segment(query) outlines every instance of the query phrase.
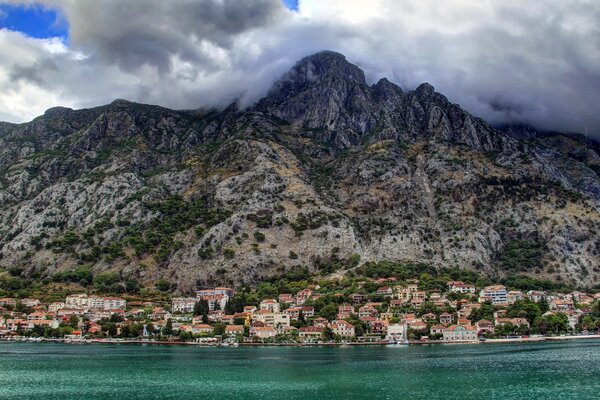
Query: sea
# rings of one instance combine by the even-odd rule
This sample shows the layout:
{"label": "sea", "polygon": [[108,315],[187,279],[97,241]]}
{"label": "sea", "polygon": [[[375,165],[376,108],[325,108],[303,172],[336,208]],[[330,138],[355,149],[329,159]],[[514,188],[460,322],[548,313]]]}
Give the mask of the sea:
{"label": "sea", "polygon": [[309,347],[212,347],[117,344],[83,344],[0,342],[0,399],[62,400],[69,399],[99,400],[114,399],[166,400],[171,399],[259,399],[310,400],[333,399],[472,399],[520,400],[525,399],[600,399],[600,339],[529,343],[387,346]]}

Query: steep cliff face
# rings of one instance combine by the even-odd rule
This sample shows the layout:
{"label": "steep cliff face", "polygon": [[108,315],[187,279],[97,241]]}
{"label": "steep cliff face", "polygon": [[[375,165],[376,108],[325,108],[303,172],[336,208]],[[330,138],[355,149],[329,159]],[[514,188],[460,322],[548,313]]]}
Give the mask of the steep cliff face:
{"label": "steep cliff face", "polygon": [[514,130],[497,131],[469,114],[424,83],[413,91],[405,91],[384,79],[369,87],[362,71],[338,53],[322,52],[299,61],[254,108],[239,111],[234,105],[223,111],[176,111],[119,100],[102,107],[86,110],[55,108],[26,125],[0,124],[0,267],[21,275],[43,278],[84,265],[98,272],[112,270],[150,285],[162,277],[184,290],[211,283],[250,283],[303,266],[328,273],[360,262],[388,259],[476,269],[493,276],[520,272],[587,286],[600,282],[600,178],[598,146],[567,135],[530,135],[521,138]]}

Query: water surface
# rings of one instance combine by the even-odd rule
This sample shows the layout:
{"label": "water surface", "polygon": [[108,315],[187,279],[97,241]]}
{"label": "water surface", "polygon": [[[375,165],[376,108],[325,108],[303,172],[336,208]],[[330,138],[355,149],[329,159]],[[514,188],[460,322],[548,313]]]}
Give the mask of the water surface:
{"label": "water surface", "polygon": [[316,348],[262,347],[216,348],[178,346],[20,343],[0,343],[0,399],[88,399],[179,399],[287,399],[429,399],[598,399],[600,391],[600,340],[589,340],[520,344],[455,345]]}

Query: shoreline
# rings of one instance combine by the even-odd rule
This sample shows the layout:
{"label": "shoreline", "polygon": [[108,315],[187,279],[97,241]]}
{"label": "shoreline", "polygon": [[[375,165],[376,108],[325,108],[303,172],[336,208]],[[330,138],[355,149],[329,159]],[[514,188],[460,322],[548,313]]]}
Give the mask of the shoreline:
{"label": "shoreline", "polygon": [[107,344],[164,345],[171,346],[175,345],[205,347],[330,347],[383,346],[436,345],[494,344],[515,343],[525,343],[555,341],[595,339],[600,339],[600,334],[593,335],[575,335],[521,338],[491,339],[472,341],[413,341],[394,343],[386,341],[362,342],[320,343],[206,343],[190,342],[143,340],[118,340],[96,339],[62,339],[40,338],[28,338],[22,337],[9,339],[5,338],[0,338],[0,342],[13,343],[11,342],[26,343],[53,343],[76,344]]}

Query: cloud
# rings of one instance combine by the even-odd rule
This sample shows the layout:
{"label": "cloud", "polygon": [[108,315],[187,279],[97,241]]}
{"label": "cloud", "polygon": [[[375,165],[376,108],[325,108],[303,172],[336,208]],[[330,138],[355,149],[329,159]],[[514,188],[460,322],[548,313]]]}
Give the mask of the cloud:
{"label": "cloud", "polygon": [[39,4],[57,10],[69,24],[68,43],[58,39],[31,39],[18,32],[0,31],[0,80],[0,119],[23,121],[41,113],[44,109],[58,104],[75,107],[98,105],[119,97],[177,108],[225,105],[237,97],[247,106],[264,94],[273,82],[301,57],[323,49],[337,50],[364,69],[371,83],[384,76],[410,90],[425,81],[474,114],[495,123],[524,122],[546,129],[600,132],[600,34],[600,3],[587,0],[576,0],[523,2],[515,0],[451,0],[442,5],[432,0],[300,0],[297,11],[289,11],[280,0],[172,0],[167,2],[155,0],[108,0],[101,3],[67,0],[13,1],[22,4]]}

